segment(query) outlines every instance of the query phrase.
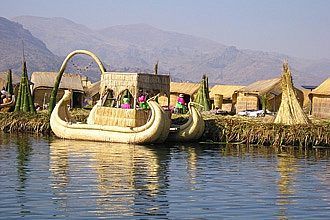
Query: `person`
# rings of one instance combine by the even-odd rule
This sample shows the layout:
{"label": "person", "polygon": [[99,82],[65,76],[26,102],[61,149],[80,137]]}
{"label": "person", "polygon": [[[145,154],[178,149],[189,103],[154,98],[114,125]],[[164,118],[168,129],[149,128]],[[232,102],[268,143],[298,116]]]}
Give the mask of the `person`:
{"label": "person", "polygon": [[36,111],[41,111],[42,110],[40,105],[37,103],[35,103],[35,107]]}
{"label": "person", "polygon": [[8,93],[5,89],[5,87],[3,87],[1,91],[1,97],[2,95],[7,96],[8,94]]}
{"label": "person", "polygon": [[147,109],[149,109],[149,106],[147,102],[146,103],[146,99],[147,99],[145,94],[141,92],[140,96],[138,97],[139,107],[146,110]]}
{"label": "person", "polygon": [[8,95],[4,97],[3,100],[3,104],[9,103],[11,100],[11,95]]}
{"label": "person", "polygon": [[177,100],[176,107],[175,107],[178,111],[178,113],[182,113],[185,114],[186,112],[186,104],[184,99],[184,95],[182,94],[180,94]]}
{"label": "person", "polygon": [[131,108],[130,103],[130,99],[128,97],[124,97],[123,100],[123,104],[121,104],[121,108],[126,109],[130,109]]}

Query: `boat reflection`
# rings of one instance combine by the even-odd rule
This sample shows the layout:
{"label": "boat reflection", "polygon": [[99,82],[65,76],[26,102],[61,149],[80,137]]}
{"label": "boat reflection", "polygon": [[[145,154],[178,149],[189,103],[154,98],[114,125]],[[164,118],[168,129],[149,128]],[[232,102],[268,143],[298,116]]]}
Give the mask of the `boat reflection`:
{"label": "boat reflection", "polygon": [[277,171],[279,175],[279,178],[277,183],[278,187],[278,192],[277,205],[279,206],[278,219],[287,219],[288,215],[287,214],[288,206],[295,203],[294,195],[296,194],[296,177],[298,170],[299,166],[296,157],[288,151],[279,150],[281,151],[278,154],[277,161],[278,159],[277,166]]}
{"label": "boat reflection", "polygon": [[86,191],[96,191],[98,195],[91,195],[86,201],[90,203],[94,202],[96,214],[101,215],[107,214],[125,216],[130,216],[138,214],[137,210],[142,213],[150,215],[166,215],[166,206],[168,206],[165,191],[168,185],[167,174],[168,153],[158,149],[157,150],[143,146],[112,143],[104,143],[56,139],[50,143],[50,167],[53,184],[52,185],[56,200],[60,202],[60,207],[66,210],[74,198],[70,198],[74,194],[67,192],[74,189],[78,194],[86,196]]}

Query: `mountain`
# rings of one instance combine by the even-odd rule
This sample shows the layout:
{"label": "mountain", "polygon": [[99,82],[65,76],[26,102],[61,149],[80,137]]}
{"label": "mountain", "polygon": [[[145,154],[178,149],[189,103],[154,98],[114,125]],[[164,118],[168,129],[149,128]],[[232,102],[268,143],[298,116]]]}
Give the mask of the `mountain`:
{"label": "mountain", "polygon": [[12,19],[20,23],[37,37],[43,41],[52,52],[59,56],[65,56],[74,49],[87,49],[99,56],[109,70],[142,71],[152,71],[154,64],[159,61],[160,73],[170,73],[172,78],[187,81],[200,81],[203,74],[208,74],[210,84],[220,83],[225,84],[248,84],[258,80],[280,77],[283,60],[288,60],[293,74],[293,79],[297,86],[305,84],[312,85],[317,85],[330,76],[330,60],[310,60],[292,57],[282,54],[240,49],[233,46],[226,46],[210,40],[189,35],[161,30],[145,24],[123,25],[114,26],[99,30],[93,30],[87,27],[63,18],[44,18],[29,16],[22,16]]}
{"label": "mountain", "polygon": [[59,63],[59,57],[53,54],[46,46],[42,41],[32,35],[28,30],[24,29],[22,25],[2,17],[0,17],[0,70],[4,71],[8,69],[12,69],[16,73],[20,74],[22,70],[23,44],[24,42],[24,52],[27,63],[28,72],[30,73],[34,71],[49,71],[58,69]]}

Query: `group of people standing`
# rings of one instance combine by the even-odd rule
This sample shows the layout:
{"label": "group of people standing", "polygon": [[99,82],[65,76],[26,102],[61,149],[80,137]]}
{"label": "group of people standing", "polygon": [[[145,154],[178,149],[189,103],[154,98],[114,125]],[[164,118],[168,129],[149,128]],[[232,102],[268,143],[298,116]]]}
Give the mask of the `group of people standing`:
{"label": "group of people standing", "polygon": [[[118,105],[118,101],[113,95],[113,91],[107,88],[105,88],[105,90],[102,96],[102,105],[104,106],[115,107],[119,107],[123,109],[131,109],[132,107],[132,103],[130,97],[127,95],[123,96],[123,97],[120,102],[122,104]],[[183,94],[180,94],[177,100],[175,107],[175,112],[183,114],[187,113],[187,105],[185,101],[184,96]],[[137,98],[138,104],[138,108],[146,110],[150,108],[147,102],[148,96],[149,95],[141,90],[139,92],[138,100]]]}
{"label": "group of people standing", "polygon": [[[105,88],[104,92],[101,99],[102,99],[102,106],[115,107],[119,107],[123,109],[131,109],[132,107],[131,99],[129,95],[124,95],[120,102],[117,98],[115,98],[112,90],[108,88]],[[149,105],[147,103],[148,95],[141,90],[139,93],[138,100],[138,107],[142,109],[149,109]]]}
{"label": "group of people standing", "polygon": [[[140,91],[140,95],[138,97],[138,107],[145,110],[149,109],[149,106],[147,102],[147,94],[142,92],[143,91]],[[130,99],[126,96],[125,96],[122,101],[121,108],[126,109],[130,109],[131,107]]]}

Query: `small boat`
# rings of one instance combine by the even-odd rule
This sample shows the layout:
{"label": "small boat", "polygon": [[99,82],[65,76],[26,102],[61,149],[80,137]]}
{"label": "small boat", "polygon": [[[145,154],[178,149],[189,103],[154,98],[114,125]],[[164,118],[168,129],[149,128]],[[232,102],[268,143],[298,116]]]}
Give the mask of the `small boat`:
{"label": "small boat", "polygon": [[205,123],[202,116],[200,111],[196,108],[197,103],[191,102],[188,105],[188,110],[189,108],[190,115],[187,122],[182,125],[172,124],[171,123],[170,129],[170,133],[167,139],[169,141],[186,142],[198,140],[202,135],[205,129]]}
{"label": "small boat", "polygon": [[0,104],[0,111],[5,112],[10,111],[15,105],[16,104],[15,95],[12,95],[11,97],[11,101],[7,103]]}
{"label": "small boat", "polygon": [[[165,141],[169,133],[171,121],[168,115],[156,101],[152,98],[147,101],[151,110],[151,115],[146,124],[138,127],[127,127],[104,125],[88,123],[86,124],[72,121],[67,106],[70,102],[71,92],[66,90],[63,97],[56,105],[51,115],[50,122],[51,128],[55,135],[61,138],[68,139],[96,141],[113,142],[120,143],[139,144],[160,143]],[[93,115],[93,110],[89,113]],[[111,109],[116,111],[116,108]]]}

